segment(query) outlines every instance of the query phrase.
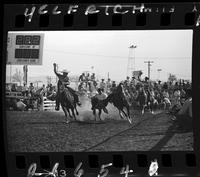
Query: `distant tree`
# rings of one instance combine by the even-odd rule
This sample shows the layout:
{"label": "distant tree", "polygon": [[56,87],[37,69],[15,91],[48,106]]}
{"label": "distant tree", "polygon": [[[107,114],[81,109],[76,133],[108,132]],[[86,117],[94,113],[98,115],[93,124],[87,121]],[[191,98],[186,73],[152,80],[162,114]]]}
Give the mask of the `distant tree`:
{"label": "distant tree", "polygon": [[13,82],[19,82],[20,84],[20,86],[23,80],[23,76],[22,72],[18,69],[16,69],[16,70],[12,77]]}
{"label": "distant tree", "polygon": [[177,81],[177,79],[176,75],[170,73],[168,77],[168,82],[172,82],[172,83],[176,81]]}

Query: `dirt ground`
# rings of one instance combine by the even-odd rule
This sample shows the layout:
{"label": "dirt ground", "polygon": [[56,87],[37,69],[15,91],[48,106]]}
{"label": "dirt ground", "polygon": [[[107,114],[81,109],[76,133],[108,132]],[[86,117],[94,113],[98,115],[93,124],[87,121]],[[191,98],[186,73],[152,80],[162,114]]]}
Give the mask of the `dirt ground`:
{"label": "dirt ground", "polygon": [[74,121],[66,125],[64,113],[60,110],[59,112],[53,111],[33,111],[23,112],[7,111],[6,120],[7,127],[8,145],[9,151],[14,152],[50,152],[93,151],[175,151],[179,150],[188,151],[193,150],[193,132],[181,131],[176,128],[168,115],[158,112],[154,114],[147,112],[142,116],[138,112],[131,110],[131,117],[133,118],[133,122],[132,126],[127,120],[120,119],[117,109],[110,105],[108,107],[109,114],[102,113],[103,121],[95,121],[91,110],[86,108],[86,107],[78,108],[79,112],[78,121]]}

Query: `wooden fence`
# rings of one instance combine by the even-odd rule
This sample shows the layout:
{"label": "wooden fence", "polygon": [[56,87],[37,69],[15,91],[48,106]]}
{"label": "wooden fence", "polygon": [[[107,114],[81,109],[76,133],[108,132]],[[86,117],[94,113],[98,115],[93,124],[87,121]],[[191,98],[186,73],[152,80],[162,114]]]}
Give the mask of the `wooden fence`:
{"label": "wooden fence", "polygon": [[45,97],[43,97],[43,103],[42,110],[46,111],[51,110],[49,111],[53,110],[51,111],[55,110],[55,108],[56,102],[54,101],[49,100]]}

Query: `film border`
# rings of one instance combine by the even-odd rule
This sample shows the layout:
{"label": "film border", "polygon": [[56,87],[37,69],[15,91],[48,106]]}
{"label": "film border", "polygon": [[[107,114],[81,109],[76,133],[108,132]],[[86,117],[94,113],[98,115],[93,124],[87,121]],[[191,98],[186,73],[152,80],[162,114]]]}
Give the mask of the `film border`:
{"label": "film border", "polygon": [[[199,28],[200,14],[200,3],[182,3],[184,4],[177,3],[153,4],[143,3],[149,7],[155,6],[160,8],[159,12],[149,12],[149,9],[146,13],[137,12],[134,14],[130,13],[124,14],[111,14],[107,15],[103,12],[91,15],[85,15],[85,9],[92,4],[77,4],[81,7],[79,11],[70,16],[64,16],[65,12],[59,15],[47,14],[42,15],[35,13],[31,23],[23,16],[26,8],[32,8],[32,5],[28,4],[5,4],[4,9],[4,14],[3,39],[4,43],[3,48],[3,58],[6,58],[6,47],[7,31],[12,31],[51,30],[131,30],[180,29],[193,29],[193,52],[192,57],[193,61],[192,66],[192,80],[194,93],[193,98],[194,106],[193,111],[194,119],[193,123],[194,131],[194,152],[129,152],[95,153],[68,153],[70,152],[62,153],[13,153],[7,152],[5,111],[3,113],[4,121],[3,119],[4,133],[5,147],[7,162],[7,168],[12,170],[8,172],[9,176],[17,176],[26,175],[28,167],[27,165],[34,161],[40,163],[41,159],[45,158],[44,163],[49,157],[50,163],[49,161],[50,167],[57,160],[64,164],[64,156],[69,154],[68,158],[72,158],[74,163],[82,162],[88,165],[89,161],[88,155],[93,155],[93,159],[98,159],[98,169],[102,163],[112,162],[118,164],[122,164],[127,163],[134,166],[135,171],[143,171],[145,167],[137,167],[138,161],[135,159],[150,160],[157,157],[161,165],[160,159],[162,159],[163,154],[170,154],[170,158],[172,158],[172,168],[167,168],[165,172],[169,171],[173,174],[176,174],[178,170],[183,173],[193,173],[199,167],[200,133],[198,128],[200,113],[198,109],[200,82],[200,77],[198,73],[198,68],[200,68],[200,50],[197,49],[200,45],[200,32]],[[194,154],[197,160],[193,160],[192,167],[185,168],[185,158],[194,159]],[[72,24],[68,26],[63,26],[65,17],[71,19]],[[48,14],[55,6],[55,4],[48,4],[48,8],[41,11],[48,10]],[[46,27],[40,26],[40,22],[48,19],[50,24],[46,24]],[[163,12],[163,7],[171,8],[175,7],[175,12],[170,12],[165,9]],[[5,60],[2,61],[3,70],[2,74],[5,75]],[[35,4],[34,6],[38,9],[45,4]],[[88,166],[84,167],[84,168],[89,171],[93,169]],[[60,4],[60,8],[69,4]],[[58,24],[58,18],[62,22]],[[174,165],[174,159],[178,160]],[[2,96],[4,99],[4,92],[2,92]],[[16,162],[20,164],[17,168]],[[98,5],[108,5],[104,3]],[[183,167],[185,171],[180,171]],[[121,24],[117,22],[121,20]],[[93,25],[89,26],[87,26],[92,23]],[[140,6],[141,3],[136,4]],[[120,160],[114,160],[115,159],[122,159]],[[121,5],[126,5],[122,3]],[[97,22],[92,22],[97,20]]]}

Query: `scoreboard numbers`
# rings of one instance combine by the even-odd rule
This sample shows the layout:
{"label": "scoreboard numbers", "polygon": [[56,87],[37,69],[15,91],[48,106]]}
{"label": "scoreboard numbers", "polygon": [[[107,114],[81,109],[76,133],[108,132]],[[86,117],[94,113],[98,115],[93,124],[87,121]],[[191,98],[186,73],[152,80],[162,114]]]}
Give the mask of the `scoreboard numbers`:
{"label": "scoreboard numbers", "polygon": [[39,45],[40,43],[40,36],[33,36],[32,39],[32,45]]}
{"label": "scoreboard numbers", "polygon": [[38,35],[30,36],[32,35],[17,35],[16,38],[16,45],[40,45],[40,36]]}
{"label": "scoreboard numbers", "polygon": [[16,45],[23,45],[23,36],[21,35],[17,35],[16,38]]}

